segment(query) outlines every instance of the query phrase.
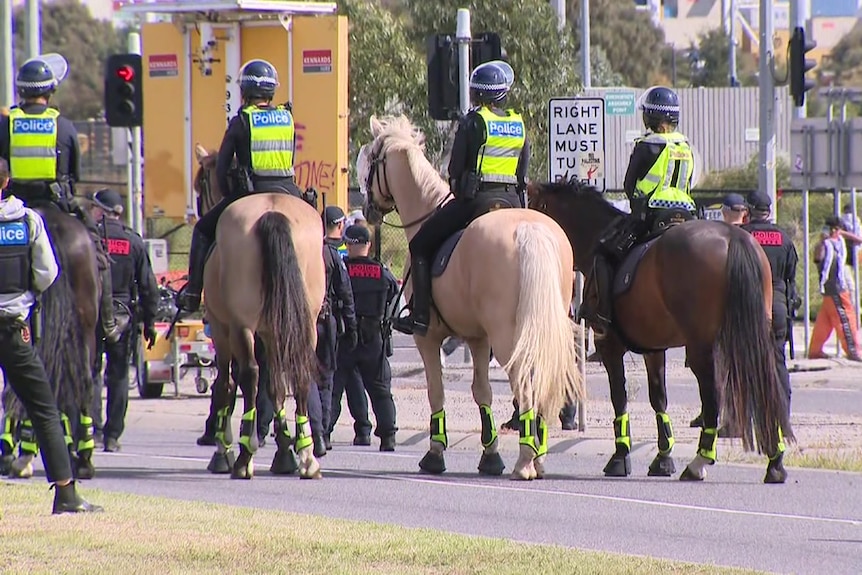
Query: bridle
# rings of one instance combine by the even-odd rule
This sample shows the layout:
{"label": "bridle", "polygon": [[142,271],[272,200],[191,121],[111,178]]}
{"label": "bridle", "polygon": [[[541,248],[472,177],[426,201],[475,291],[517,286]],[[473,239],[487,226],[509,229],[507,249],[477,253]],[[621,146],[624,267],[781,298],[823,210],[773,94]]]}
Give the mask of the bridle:
{"label": "bridle", "polygon": [[[369,158],[369,172],[365,184],[365,188],[369,195],[366,208],[366,215],[370,222],[379,221],[391,227],[399,229],[407,229],[425,222],[441,208],[451,194],[447,195],[430,211],[421,217],[402,225],[392,223],[385,221],[384,216],[394,211],[399,212],[395,200],[391,193],[386,170],[386,154],[382,153],[383,147],[383,139],[375,151],[371,152]],[[388,204],[382,207],[377,201],[373,186],[376,181],[380,197]]]}

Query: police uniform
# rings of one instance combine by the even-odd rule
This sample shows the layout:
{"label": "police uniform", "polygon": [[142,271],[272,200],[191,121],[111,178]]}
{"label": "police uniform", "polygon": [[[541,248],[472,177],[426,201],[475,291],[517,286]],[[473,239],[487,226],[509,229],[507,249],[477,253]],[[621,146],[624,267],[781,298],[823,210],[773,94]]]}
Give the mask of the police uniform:
{"label": "police uniform", "polygon": [[[391,392],[391,372],[386,352],[384,322],[387,318],[387,310],[392,300],[397,296],[399,287],[396,279],[382,263],[367,257],[348,257],[345,261],[355,303],[359,337],[359,341],[355,350],[345,349],[339,350],[338,367],[335,378],[337,389],[344,389],[353,373],[358,372],[370,399],[377,423],[375,434],[381,439],[380,451],[391,451],[395,449],[396,417],[395,405]],[[353,244],[366,244],[371,241],[368,229],[358,224],[348,228],[345,233],[346,241]]]}
{"label": "police uniform", "polygon": [[473,100],[480,105],[470,110],[460,121],[453,144],[449,167],[450,185],[454,199],[435,212],[422,226],[410,242],[411,268],[413,295],[411,316],[394,319],[393,327],[402,333],[424,335],[430,320],[431,283],[430,263],[440,245],[448,238],[490,210],[513,207],[524,207],[523,197],[530,157],[530,148],[523,119],[515,110],[502,108],[514,77],[507,77],[512,69],[502,62],[489,62],[476,68],[471,76],[470,85]]}
{"label": "police uniform", "polygon": [[[32,422],[48,481],[52,483],[68,481],[73,477],[59,412],[42,362],[35,351],[29,324],[30,315],[37,294],[48,289],[58,276],[58,265],[42,218],[35,212],[25,207],[22,201],[14,197],[0,201],[0,367],[4,372],[6,381],[20,400]],[[100,507],[88,504],[77,494],[74,482],[56,488],[53,513],[92,511],[101,511]]]}
{"label": "police uniform", "polygon": [[[189,259],[189,280],[178,296],[179,307],[190,312],[196,311],[200,305],[205,261],[214,239],[218,220],[226,208],[234,201],[251,193],[284,191],[302,199],[302,194],[294,181],[295,123],[291,112],[286,106],[270,104],[278,84],[277,72],[271,64],[263,60],[252,60],[243,66],[239,80],[241,93],[245,104],[236,116],[230,121],[217,156],[216,177],[223,199],[200,218],[194,229]],[[231,184],[231,172],[235,175]],[[233,168],[235,160],[237,168]]]}
{"label": "police uniform", "polygon": [[343,237],[336,227],[337,225],[346,221],[346,217],[343,210],[338,206],[325,206],[323,213],[323,217],[325,228],[328,232],[324,240],[324,242],[336,249],[339,255],[342,259],[347,257],[347,247]]}
{"label": "police uniform", "polygon": [[0,117],[0,155],[9,165],[13,182],[9,191],[29,205],[35,202],[52,202],[66,212],[75,214],[85,226],[96,244],[102,289],[100,308],[103,331],[111,342],[119,339],[119,329],[115,323],[110,299],[112,291],[108,260],[92,219],[74,203],[74,185],[80,178],[80,153],[76,130],[73,123],[60,115],[59,111],[48,106],[47,102],[68,71],[68,65],[63,57],[56,54],[49,54],[28,60],[19,69],[16,81],[19,94],[25,101],[9,110],[9,115]]}
{"label": "police uniform", "polygon": [[740,227],[748,231],[764,250],[771,267],[773,291],[772,316],[772,327],[776,360],[780,378],[784,387],[789,403],[791,391],[789,376],[786,366],[785,348],[788,336],[789,303],[795,298],[795,280],[798,255],[795,247],[789,235],[776,225],[770,222],[768,218],[772,200],[767,193],[756,191],[748,195],[748,202],[751,214],[749,222]]}
{"label": "police uniform", "polygon": [[[117,218],[122,212],[122,199],[118,193],[104,188],[93,196],[93,203],[104,212],[98,225],[105,241],[110,258],[113,289],[112,299],[115,305],[143,324],[146,339],[154,343],[156,337],[154,324],[159,300],[157,281],[152,269],[147,249],[140,235]],[[105,377],[107,389],[106,420],[102,430],[106,451],[116,451],[119,447],[118,440],[124,430],[124,421],[127,408],[129,387],[128,370],[133,331],[139,329],[139,323],[127,323],[118,342],[106,342],[103,347],[107,357]],[[100,356],[103,349],[98,349]]]}

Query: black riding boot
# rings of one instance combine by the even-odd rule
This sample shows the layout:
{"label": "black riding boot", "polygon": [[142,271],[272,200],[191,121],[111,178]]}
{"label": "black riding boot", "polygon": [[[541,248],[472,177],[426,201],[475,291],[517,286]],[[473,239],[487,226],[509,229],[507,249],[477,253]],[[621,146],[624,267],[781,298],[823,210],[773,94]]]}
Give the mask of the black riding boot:
{"label": "black riding boot", "polygon": [[99,270],[101,282],[100,317],[101,325],[105,335],[105,340],[109,343],[115,343],[119,340],[125,326],[119,326],[114,315],[112,289],[112,277],[110,268]]}
{"label": "black riding boot", "polygon": [[408,335],[418,335],[423,336],[427,333],[430,317],[431,282],[430,271],[430,263],[427,259],[419,257],[413,260],[411,270],[413,292],[411,310],[409,315],[393,319],[392,328]]}
{"label": "black riding boot", "polygon": [[585,320],[590,323],[596,338],[603,338],[611,322],[611,296],[608,292],[610,284],[612,272],[605,256],[597,254],[594,258],[593,268],[587,280],[585,288],[583,301],[578,312],[578,321]]}
{"label": "black riding boot", "polygon": [[206,258],[212,242],[206,235],[195,229],[192,236],[189,259],[189,274],[188,281],[177,296],[177,304],[180,309],[189,312],[196,312],[200,307],[203,285],[203,277]]}

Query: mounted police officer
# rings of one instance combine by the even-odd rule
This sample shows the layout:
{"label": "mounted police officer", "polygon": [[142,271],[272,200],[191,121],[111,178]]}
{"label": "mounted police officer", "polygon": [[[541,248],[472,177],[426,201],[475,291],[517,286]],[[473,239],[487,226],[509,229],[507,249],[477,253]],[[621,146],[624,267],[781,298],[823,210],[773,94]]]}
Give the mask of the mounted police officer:
{"label": "mounted police officer", "polygon": [[[77,494],[70,463],[70,458],[63,435],[61,420],[43,363],[33,347],[33,335],[30,328],[31,313],[37,295],[50,287],[58,275],[59,269],[44,222],[38,213],[25,207],[22,201],[13,196],[0,200],[0,366],[7,382],[22,403],[33,425],[48,480],[55,489],[53,513],[102,511],[101,507],[89,504]],[[6,188],[10,175],[6,159],[0,159],[0,192]]]}
{"label": "mounted police officer", "polygon": [[[283,191],[302,198],[303,194],[294,181],[295,126],[293,116],[288,106],[271,104],[279,85],[277,72],[273,65],[264,60],[251,60],[242,67],[239,79],[243,107],[230,122],[219,150],[216,169],[217,182],[225,197],[195,224],[189,256],[189,280],[178,295],[178,307],[190,312],[196,311],[200,306],[205,261],[215,237],[216,226],[222,213],[233,201],[251,193]],[[238,168],[231,169],[235,159]]]}
{"label": "mounted police officer", "polygon": [[643,94],[639,106],[643,113],[643,122],[649,132],[645,137],[637,139],[624,180],[624,190],[630,202],[631,214],[618,226],[613,226],[600,241],[600,245],[595,254],[592,271],[589,275],[584,301],[580,309],[580,318],[588,320],[592,325],[596,336],[602,337],[611,319],[611,296],[609,292],[613,272],[611,262],[620,260],[636,242],[652,229],[656,215],[667,210],[682,210],[690,213],[693,218],[697,209],[690,193],[694,162],[693,153],[686,137],[677,131],[680,114],[679,96],[669,88],[658,86],[649,89]]}
{"label": "mounted police officer", "polygon": [[394,451],[396,443],[396,412],[391,390],[391,372],[388,360],[390,346],[387,311],[393,299],[397,297],[399,289],[397,280],[385,266],[369,256],[371,238],[368,228],[358,223],[346,229],[345,238],[348,248],[348,257],[345,261],[354,299],[359,333],[359,343],[355,350],[339,350],[338,367],[335,378],[340,382],[335,386],[343,390],[347,385],[347,380],[357,370],[370,399],[377,422],[376,434],[381,440],[380,451]]}
{"label": "mounted police officer", "polygon": [[475,106],[460,121],[455,137],[449,165],[449,178],[454,200],[446,204],[428,219],[410,242],[411,270],[413,292],[410,315],[393,320],[393,328],[407,334],[426,335],[430,320],[431,284],[431,261],[440,245],[448,238],[471,223],[475,219],[493,209],[524,206],[523,196],[530,155],[530,149],[523,118],[515,110],[505,107],[508,94],[514,80],[514,72],[506,62],[492,61],[479,66],[471,73],[470,84],[471,99]]}
{"label": "mounted police officer", "polygon": [[[136,317],[142,322],[144,338],[151,346],[156,340],[155,321],[159,299],[157,281],[153,272],[147,249],[141,236],[122,222],[123,204],[121,196],[115,190],[103,189],[93,195],[94,217],[107,244],[107,250],[112,260],[113,300],[118,316]],[[105,451],[110,452],[118,451],[120,447],[118,440],[124,429],[124,420],[128,403],[128,370],[133,330],[139,329],[139,322],[128,322],[118,342],[104,345],[107,358],[105,379],[107,388],[106,420],[102,430]]]}
{"label": "mounted police officer", "polygon": [[67,213],[72,213],[84,223],[96,243],[102,290],[100,306],[101,323],[106,339],[110,342],[118,342],[123,326],[117,326],[113,313],[111,276],[108,258],[93,221],[74,200],[74,185],[80,178],[80,153],[76,130],[73,123],[60,115],[58,110],[49,106],[49,99],[68,73],[68,62],[58,54],[45,54],[27,61],[19,68],[16,79],[17,91],[23,102],[9,109],[9,116],[0,118],[0,157],[9,163],[13,180],[11,192],[26,203],[51,202]]}

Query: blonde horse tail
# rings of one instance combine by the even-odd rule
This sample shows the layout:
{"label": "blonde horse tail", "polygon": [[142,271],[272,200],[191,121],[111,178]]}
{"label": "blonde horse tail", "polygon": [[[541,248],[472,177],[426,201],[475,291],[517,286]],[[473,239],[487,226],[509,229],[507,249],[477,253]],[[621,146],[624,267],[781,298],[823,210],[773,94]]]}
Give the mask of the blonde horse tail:
{"label": "blonde horse tail", "polygon": [[508,373],[513,366],[517,369],[514,392],[521,393],[531,382],[533,391],[533,403],[537,413],[548,419],[557,415],[564,402],[585,397],[584,383],[576,362],[575,325],[568,317],[569,301],[565,301],[561,290],[564,280],[560,263],[561,256],[556,238],[546,225],[524,221],[516,228],[515,239],[519,257],[519,296],[516,317],[515,343],[511,357],[504,367]]}
{"label": "blonde horse tail", "polygon": [[317,373],[315,350],[313,346],[315,326],[308,303],[304,279],[299,266],[289,220],[280,212],[270,211],[261,216],[254,226],[254,231],[260,243],[262,258],[262,268],[263,308],[261,322],[269,328],[271,339],[265,347],[270,375],[271,392],[275,392],[278,382],[285,386],[286,395],[295,395],[297,384],[306,390]]}

